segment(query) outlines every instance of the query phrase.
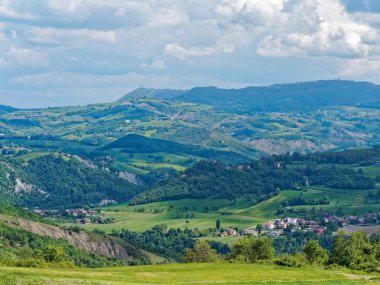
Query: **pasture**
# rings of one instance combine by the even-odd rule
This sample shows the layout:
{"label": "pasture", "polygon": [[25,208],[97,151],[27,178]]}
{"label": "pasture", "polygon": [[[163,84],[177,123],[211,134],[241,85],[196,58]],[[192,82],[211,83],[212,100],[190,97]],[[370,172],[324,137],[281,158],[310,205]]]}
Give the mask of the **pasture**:
{"label": "pasture", "polygon": [[327,270],[320,268],[300,268],[296,269],[267,264],[225,264],[179,264],[144,266],[116,268],[94,269],[47,269],[25,268],[0,268],[0,284],[6,285],[22,285],[26,284],[31,285],[40,285],[63,284],[69,285],[74,284],[100,285],[105,284],[109,285],[136,284],[225,284],[243,285],[254,284],[278,285],[282,284],[295,285],[310,285],[314,284],[325,285],[348,285],[371,284],[380,284],[380,278],[371,274],[370,275],[354,274],[348,271],[336,270]]}

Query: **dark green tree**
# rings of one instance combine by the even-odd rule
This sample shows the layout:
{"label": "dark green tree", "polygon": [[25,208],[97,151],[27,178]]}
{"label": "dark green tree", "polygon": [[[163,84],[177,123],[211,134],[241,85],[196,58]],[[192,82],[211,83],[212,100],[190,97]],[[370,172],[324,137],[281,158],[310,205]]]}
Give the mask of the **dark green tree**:
{"label": "dark green tree", "polygon": [[219,219],[217,219],[216,222],[216,229],[219,230],[220,230],[221,226],[221,223]]}

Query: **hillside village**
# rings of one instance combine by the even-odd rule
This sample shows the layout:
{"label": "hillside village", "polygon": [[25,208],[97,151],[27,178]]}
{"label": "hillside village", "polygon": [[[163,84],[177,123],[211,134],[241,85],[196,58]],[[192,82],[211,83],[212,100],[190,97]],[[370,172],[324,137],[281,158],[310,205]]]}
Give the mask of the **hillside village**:
{"label": "hillside village", "polygon": [[299,218],[294,218],[288,217],[281,219],[276,219],[263,224],[259,224],[256,228],[247,228],[240,231],[234,228],[228,228],[221,230],[220,237],[233,236],[246,236],[250,235],[257,236],[266,236],[270,238],[274,238],[282,235],[286,232],[291,233],[298,231],[302,231],[306,232],[309,231],[319,235],[324,233],[328,230],[328,225],[334,225],[337,227],[344,227],[350,225],[364,226],[369,225],[376,225],[380,224],[380,213],[369,213],[362,215],[349,216],[345,218],[338,217],[330,213],[326,212],[322,214],[320,221],[306,220]]}

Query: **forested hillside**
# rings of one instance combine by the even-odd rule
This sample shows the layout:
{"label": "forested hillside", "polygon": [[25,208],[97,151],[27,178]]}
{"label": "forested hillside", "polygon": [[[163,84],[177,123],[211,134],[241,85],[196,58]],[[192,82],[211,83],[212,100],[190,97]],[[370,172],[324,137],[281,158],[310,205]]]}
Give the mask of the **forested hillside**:
{"label": "forested hillside", "polygon": [[199,146],[182,144],[175,142],[160,139],[144,137],[140,135],[130,134],[102,147],[102,150],[117,149],[117,148],[122,149],[122,152],[127,153],[163,153],[179,155],[187,155],[195,157],[200,157],[206,159],[218,160],[227,162],[234,164],[248,161],[248,159],[241,156],[236,153],[203,148]]}
{"label": "forested hillside", "polygon": [[195,88],[177,97],[176,99],[194,103],[208,104],[216,107],[235,111],[236,112],[258,112],[256,111],[275,112],[303,111],[306,109],[316,109],[328,106],[345,106],[343,105],[358,106],[362,105],[371,106],[377,106],[380,99],[380,86],[365,82],[358,82],[335,80],[330,81],[325,81],[305,82],[290,84],[282,84],[260,87],[248,87],[243,89],[229,90],[212,87],[202,88]]}
{"label": "forested hillside", "polygon": [[117,177],[113,174],[96,167],[91,167],[74,158],[60,155],[47,155],[35,158],[23,163],[14,159],[0,160],[0,190],[2,194],[2,201],[7,201],[11,203],[28,207],[32,207],[51,208],[55,209],[59,208],[80,207],[99,204],[103,199],[124,202],[128,201],[140,191],[138,187],[130,183],[126,180]]}
{"label": "forested hillside", "polygon": [[1,114],[10,113],[18,110],[17,108],[9,107],[11,106],[0,105],[0,116]]}
{"label": "forested hillside", "polygon": [[268,86],[252,87],[248,87],[240,89],[222,89],[215,87],[197,87],[190,90],[152,89],[139,88],[131,92],[121,99],[121,101],[145,97],[158,99],[177,100],[194,103],[206,104],[240,113],[261,111],[270,112],[304,111],[306,109],[316,109],[328,106],[345,106],[343,105],[355,106],[378,107],[380,100],[380,86],[366,82],[357,82],[341,80],[327,80],[323,81],[305,82],[287,84],[280,84]]}
{"label": "forested hillside", "polygon": [[159,201],[187,198],[220,198],[235,199],[247,195],[251,195],[251,200],[260,201],[277,194],[282,190],[307,188],[313,185],[317,185],[340,189],[357,189],[370,190],[375,188],[377,182],[374,178],[366,176],[361,170],[342,166],[339,164],[356,163],[367,165],[375,164],[376,157],[380,157],[380,148],[368,150],[347,151],[335,153],[319,153],[307,155],[296,153],[289,155],[275,156],[264,158],[250,164],[234,166],[227,166],[219,162],[207,161],[200,162],[183,172],[174,175],[164,180],[151,189],[139,195],[132,200],[130,204],[141,204]]}

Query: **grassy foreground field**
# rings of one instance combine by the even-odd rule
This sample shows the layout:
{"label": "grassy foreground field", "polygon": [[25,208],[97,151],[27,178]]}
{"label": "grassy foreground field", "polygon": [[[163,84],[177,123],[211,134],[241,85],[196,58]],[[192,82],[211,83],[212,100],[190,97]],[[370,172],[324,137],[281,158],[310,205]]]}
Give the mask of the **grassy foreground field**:
{"label": "grassy foreground field", "polygon": [[230,284],[262,284],[273,285],[282,284],[307,285],[311,284],[328,285],[333,285],[376,284],[380,284],[380,278],[375,276],[362,275],[352,274],[349,272],[311,268],[294,269],[272,265],[262,264],[256,264],[252,265],[244,264],[177,264],[173,265],[162,265],[118,268],[104,269],[43,269],[21,268],[0,268],[0,284],[29,284],[112,284]]}

